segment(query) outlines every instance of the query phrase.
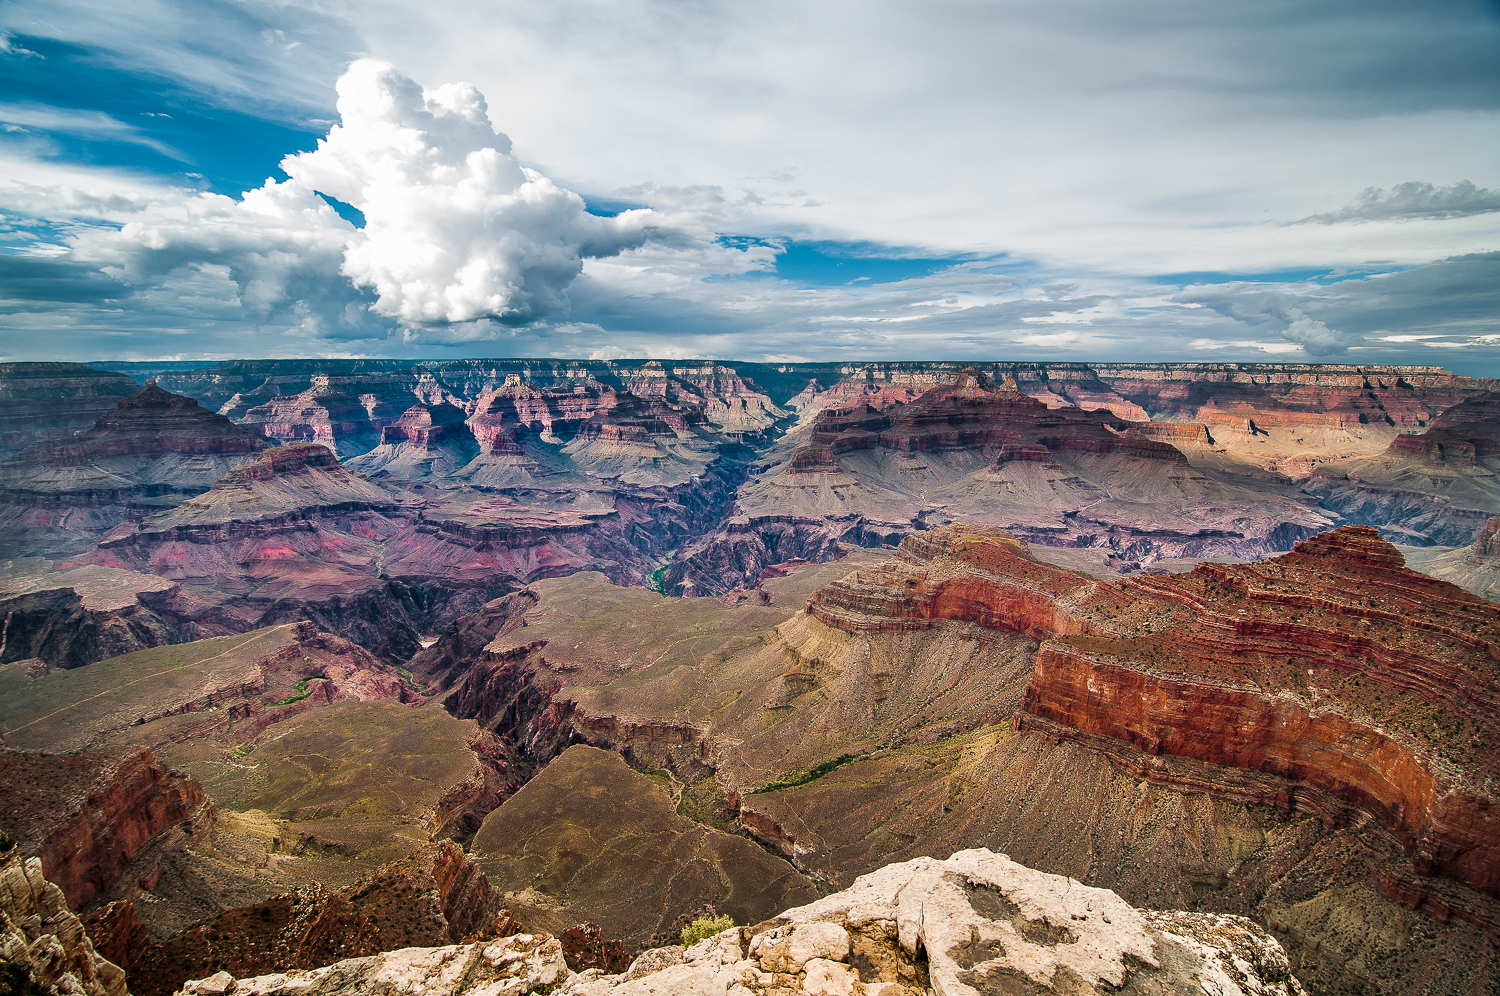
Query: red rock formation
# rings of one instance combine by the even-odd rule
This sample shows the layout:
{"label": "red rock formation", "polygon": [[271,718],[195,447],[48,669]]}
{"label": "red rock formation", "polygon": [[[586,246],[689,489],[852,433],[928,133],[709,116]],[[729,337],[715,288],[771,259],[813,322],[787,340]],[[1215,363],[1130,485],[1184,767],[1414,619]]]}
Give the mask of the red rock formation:
{"label": "red rock formation", "polygon": [[834,450],[829,447],[814,444],[800,447],[794,452],[788,466],[788,473],[840,473],[843,469]]}
{"label": "red rock formation", "polygon": [[75,910],[109,888],[138,851],[159,832],[177,823],[191,821],[193,833],[201,832],[212,818],[212,804],[206,802],[201,786],[189,776],[162,768],[147,747],[122,755],[100,752],[53,755],[0,751],[0,821],[27,852],[40,858],[48,879],[60,887]]}
{"label": "red rock formation", "polygon": [[927,628],[933,619],[954,619],[1021,633],[1037,638],[1088,631],[1087,621],[1069,611],[1069,605],[1081,603],[1105,587],[1104,583],[1034,561],[1025,543],[1000,530],[986,527],[947,527],[907,537],[901,544],[896,561],[865,568],[816,592],[805,610],[826,624],[850,631],[900,631]]}
{"label": "red rock formation", "polygon": [[1450,462],[1471,465],[1479,458],[1500,457],[1500,391],[1473,397],[1446,410],[1431,422],[1424,433],[1397,436],[1388,452],[1409,456],[1421,456],[1435,463]]}
{"label": "red rock formation", "polygon": [[1188,575],[1141,578],[1134,586],[1191,607],[1191,623],[1142,636],[1062,638],[1044,645],[1026,701],[1026,711],[1072,728],[1124,740],[1145,750],[1271,772],[1318,788],[1358,806],[1394,829],[1423,871],[1442,873],[1489,892],[1500,891],[1500,812],[1486,787],[1500,742],[1500,691],[1494,663],[1500,652],[1500,608],[1448,584],[1405,570],[1399,553],[1366,527],[1352,527],[1300,544],[1292,555],[1252,566],[1201,565]]}
{"label": "red rock formation", "polygon": [[[950,527],[904,540],[900,562],[860,572],[816,594],[806,610],[824,622],[848,630],[921,627],[933,618],[954,618],[1044,638],[1018,724],[1057,736],[1120,743],[1141,757],[1167,756],[1273,776],[1271,783],[1226,779],[1220,791],[1235,798],[1311,809],[1334,823],[1361,812],[1383,823],[1404,843],[1417,869],[1500,894],[1500,800],[1493,794],[1500,750],[1500,606],[1406,568],[1399,552],[1368,527],[1349,527],[1301,543],[1287,556],[1248,565],[1201,564],[1189,574],[1145,576],[1112,586],[1030,562],[1018,544],[995,531]],[[1197,774],[1212,790],[1213,767]]]}

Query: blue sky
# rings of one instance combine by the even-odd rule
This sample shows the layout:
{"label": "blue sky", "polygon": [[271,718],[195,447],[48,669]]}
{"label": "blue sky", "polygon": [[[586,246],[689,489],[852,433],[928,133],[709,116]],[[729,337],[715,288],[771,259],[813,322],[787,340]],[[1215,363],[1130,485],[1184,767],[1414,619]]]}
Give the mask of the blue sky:
{"label": "blue sky", "polygon": [[960,358],[1305,361],[1435,363],[1474,374],[1500,375],[1500,8],[1491,2],[1271,2],[1256,4],[1053,2],[686,5],[640,0],[457,3],[12,0],[0,15],[0,357],[98,359],[296,355],[560,355],[770,358]]}

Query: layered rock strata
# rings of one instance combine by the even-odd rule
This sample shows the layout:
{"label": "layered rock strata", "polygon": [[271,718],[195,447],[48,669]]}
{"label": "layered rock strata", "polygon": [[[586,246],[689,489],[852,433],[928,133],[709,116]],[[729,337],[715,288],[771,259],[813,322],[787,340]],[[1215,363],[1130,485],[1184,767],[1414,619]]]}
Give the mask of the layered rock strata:
{"label": "layered rock strata", "polygon": [[65,439],[89,427],[123,398],[136,393],[140,386],[126,374],[105,371],[74,363],[0,363],[0,451],[19,451],[36,442],[49,439]]}
{"label": "layered rock strata", "polygon": [[0,850],[0,981],[9,993],[61,993],[70,996],[127,996],[125,972],[96,952],[78,918],[72,913],[62,891],[45,877],[40,860],[22,857],[20,849],[7,840]]}
{"label": "layered rock strata", "polygon": [[272,444],[260,434],[201,407],[193,399],[169,393],[151,382],[144,389],[120,400],[112,410],[99,417],[90,429],[70,438],[47,439],[33,444],[0,467],[0,487],[11,493],[12,499],[85,501],[139,494],[203,492],[235,465],[253,460]]}
{"label": "layered rock strata", "polygon": [[1305,488],[1348,521],[1375,526],[1390,539],[1412,545],[1468,545],[1500,503],[1500,489],[1495,472],[1500,469],[1500,392],[1474,396],[1432,418],[1424,432],[1398,435],[1382,454],[1321,466],[1309,479]]}
{"label": "layered rock strata", "polygon": [[[1310,499],[1267,475],[1235,474],[1193,465],[1180,445],[1197,454],[1213,449],[1214,439],[1201,423],[1132,422],[1103,407],[1088,411],[1031,396],[1011,377],[998,385],[982,371],[970,368],[910,399],[871,404],[865,397],[803,413],[801,422],[777,448],[760,478],[740,490],[736,513],[714,536],[685,549],[668,573],[673,592],[713,595],[756,579],[759,569],[782,558],[786,529],[834,542],[871,544],[943,523],[962,520],[991,522],[1039,544],[1101,550],[1101,560],[1123,569],[1138,568],[1165,559],[1265,555],[1327,527],[1334,521]],[[827,554],[805,543],[793,556],[827,559]]]}
{"label": "layered rock strata", "polygon": [[867,571],[814,596],[807,611],[827,624],[851,631],[919,626],[931,618],[955,618],[1044,638],[1017,725],[1100,747],[1099,738],[1120,743],[1146,758],[1167,755],[1275,776],[1259,787],[1231,777],[1215,789],[1213,767],[1199,772],[1209,789],[1243,801],[1310,809],[1332,823],[1372,817],[1400,838],[1419,871],[1448,876],[1491,894],[1500,889],[1500,825],[1491,787],[1496,764],[1500,606],[1404,568],[1400,553],[1368,527],[1349,527],[1302,543],[1287,556],[1248,565],[1201,564],[1188,574],[1150,576],[1111,585],[1033,564],[1019,544],[985,530],[943,529],[904,543],[901,560],[878,572]]}

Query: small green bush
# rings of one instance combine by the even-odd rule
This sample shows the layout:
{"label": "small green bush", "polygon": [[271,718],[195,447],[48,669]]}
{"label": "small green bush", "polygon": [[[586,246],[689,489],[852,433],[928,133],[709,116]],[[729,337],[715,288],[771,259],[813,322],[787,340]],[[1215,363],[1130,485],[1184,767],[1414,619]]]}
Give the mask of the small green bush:
{"label": "small green bush", "polygon": [[16,846],[14,840],[7,834],[3,831],[0,831],[0,854],[4,854],[9,852]]}
{"label": "small green bush", "polygon": [[681,933],[682,942],[685,947],[690,947],[700,941],[718,934],[735,926],[733,919],[726,915],[709,918],[699,918],[694,920],[684,928]]}

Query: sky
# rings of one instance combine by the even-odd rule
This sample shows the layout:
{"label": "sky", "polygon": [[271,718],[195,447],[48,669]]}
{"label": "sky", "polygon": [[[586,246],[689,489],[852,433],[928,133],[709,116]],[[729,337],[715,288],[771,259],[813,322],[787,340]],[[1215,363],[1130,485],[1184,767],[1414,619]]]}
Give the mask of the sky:
{"label": "sky", "polygon": [[729,3],[631,0],[407,0],[10,0],[0,7],[0,360],[214,359],[275,356],[692,358],[1411,363],[1500,377],[1500,0],[1264,0],[1248,5],[1192,0],[994,0]]}

